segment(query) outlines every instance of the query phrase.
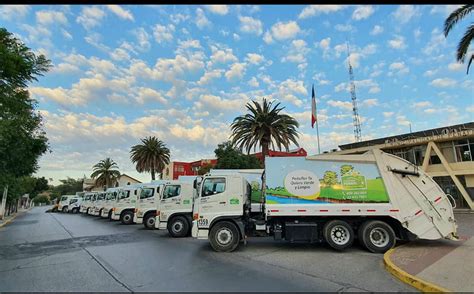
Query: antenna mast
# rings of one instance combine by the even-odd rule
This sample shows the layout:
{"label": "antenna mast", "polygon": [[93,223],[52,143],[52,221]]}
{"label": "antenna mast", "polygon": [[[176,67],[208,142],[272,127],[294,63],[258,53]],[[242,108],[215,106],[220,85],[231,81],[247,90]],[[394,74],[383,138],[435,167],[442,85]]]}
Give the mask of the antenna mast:
{"label": "antenna mast", "polygon": [[350,62],[350,59],[349,46],[347,43],[348,62],[350,81],[350,90],[352,102],[353,110],[353,114],[354,134],[356,142],[360,142],[361,140],[361,127],[359,113],[358,114],[357,100],[356,96],[354,78],[352,66]]}

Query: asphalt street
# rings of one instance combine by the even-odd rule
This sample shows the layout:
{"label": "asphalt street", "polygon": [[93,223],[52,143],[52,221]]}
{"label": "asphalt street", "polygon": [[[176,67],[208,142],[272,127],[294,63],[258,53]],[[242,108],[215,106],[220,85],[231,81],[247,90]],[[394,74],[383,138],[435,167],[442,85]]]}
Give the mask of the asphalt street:
{"label": "asphalt street", "polygon": [[251,238],[247,246],[241,246],[237,251],[230,253],[215,253],[206,241],[189,238],[175,239],[169,237],[167,231],[145,230],[142,225],[123,225],[117,222],[79,214],[44,213],[48,207],[37,207],[0,229],[0,291],[113,291],[126,292],[157,291],[363,291],[414,291],[414,289],[392,277],[384,268],[382,255],[370,253],[357,246],[343,253],[335,252],[323,244],[292,244],[274,241],[270,238]]}

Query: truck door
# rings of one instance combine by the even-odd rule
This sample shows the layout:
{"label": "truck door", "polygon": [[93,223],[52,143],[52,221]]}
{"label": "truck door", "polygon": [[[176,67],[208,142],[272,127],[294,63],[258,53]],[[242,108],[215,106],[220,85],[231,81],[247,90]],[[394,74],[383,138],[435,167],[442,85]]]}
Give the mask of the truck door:
{"label": "truck door", "polygon": [[160,216],[160,221],[166,221],[171,214],[176,211],[180,209],[182,199],[181,198],[181,185],[166,185],[164,188],[159,210],[161,211]]}
{"label": "truck door", "polygon": [[147,187],[143,187],[140,194],[140,199],[137,201],[138,205],[137,204],[138,211],[137,216],[139,217],[143,217],[146,212],[152,207],[155,207],[155,196],[158,195],[159,191],[159,186],[155,187],[151,186]]}

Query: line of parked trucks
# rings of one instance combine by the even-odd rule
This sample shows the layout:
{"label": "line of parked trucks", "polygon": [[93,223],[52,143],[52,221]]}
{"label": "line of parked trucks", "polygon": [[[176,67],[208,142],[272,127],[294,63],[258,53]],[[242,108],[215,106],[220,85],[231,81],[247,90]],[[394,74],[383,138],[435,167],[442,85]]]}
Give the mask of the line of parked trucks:
{"label": "line of parked trucks", "polygon": [[240,243],[246,243],[249,237],[271,236],[276,240],[285,240],[291,242],[325,242],[337,250],[343,250],[351,246],[355,240],[371,252],[382,253],[393,247],[397,239],[410,240],[416,238],[433,240],[443,238],[455,240],[457,227],[450,199],[432,178],[409,162],[396,156],[377,150],[373,150],[359,155],[335,155],[327,154],[305,157],[266,157],[266,170],[224,170],[214,169],[204,176],[190,177],[181,177],[177,180],[161,180],[112,188],[102,192],[87,192],[82,195],[65,195],[61,197],[58,209],[64,212],[81,213],[119,221],[126,225],[135,223],[142,224],[148,229],[167,230],[172,237],[191,236],[198,239],[208,239],[213,250],[228,252],[235,250]]}

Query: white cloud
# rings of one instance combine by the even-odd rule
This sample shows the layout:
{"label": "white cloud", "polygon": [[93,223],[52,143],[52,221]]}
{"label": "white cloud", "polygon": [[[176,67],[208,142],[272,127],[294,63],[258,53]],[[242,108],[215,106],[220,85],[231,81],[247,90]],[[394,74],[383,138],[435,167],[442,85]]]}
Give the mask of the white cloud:
{"label": "white cloud", "polygon": [[419,13],[418,12],[417,8],[413,5],[400,5],[397,9],[393,14],[395,20],[401,24],[404,24],[408,22],[415,16]]}
{"label": "white cloud", "polygon": [[259,87],[259,83],[255,77],[252,77],[250,81],[249,79],[248,85],[250,85],[252,87]]}
{"label": "white cloud", "polygon": [[432,103],[429,101],[419,101],[421,102],[416,102],[412,104],[412,107],[415,108],[424,108],[432,106]]}
{"label": "white cloud", "polygon": [[229,70],[225,73],[225,77],[226,77],[228,81],[238,80],[242,79],[245,73],[246,68],[246,64],[244,63],[235,63],[233,64],[232,64]]}
{"label": "white cloud", "polygon": [[472,106],[469,106],[465,109],[469,112],[474,113],[474,105],[470,105]]}
{"label": "white cloud", "polygon": [[291,79],[287,79],[278,85],[278,93],[276,93],[276,97],[281,100],[287,101],[298,107],[303,106],[303,101],[297,96],[308,96],[308,91],[304,85],[303,81]]}
{"label": "white cloud", "polygon": [[259,54],[253,53],[248,53],[246,58],[245,60],[249,63],[257,65],[261,63],[265,60],[264,56]]}
{"label": "white cloud", "polygon": [[402,36],[398,35],[393,39],[389,40],[388,43],[389,47],[400,50],[404,49],[408,46],[405,43],[405,38]]}
{"label": "white cloud", "polygon": [[448,78],[440,78],[433,80],[430,84],[435,87],[451,87],[456,85],[457,84],[456,80],[455,80]]}
{"label": "white cloud", "polygon": [[418,40],[422,33],[420,29],[421,28],[416,28],[418,29],[415,29],[413,33],[415,38],[416,39]]}
{"label": "white cloud", "polygon": [[373,6],[369,5],[361,5],[363,6],[358,6],[354,11],[352,15],[352,19],[357,20],[361,20],[366,19],[371,16],[374,12],[374,10]]}
{"label": "white cloud", "polygon": [[204,109],[208,110],[211,109],[219,111],[219,112],[240,109],[244,106],[247,101],[246,99],[225,99],[221,97],[213,95],[207,94],[203,94],[205,95],[200,95],[199,100],[195,104],[198,109]]}
{"label": "white cloud", "polygon": [[331,106],[333,107],[340,108],[344,110],[352,110],[352,103],[347,101],[329,100],[326,103]]}
{"label": "white cloud", "polygon": [[330,47],[331,38],[327,37],[329,38],[322,39],[319,43],[319,47],[324,50],[329,49],[327,48],[331,48]]}
{"label": "white cloud", "polygon": [[238,34],[234,33],[233,34],[233,38],[235,41],[239,41],[240,40],[240,36]]}
{"label": "white cloud", "polygon": [[72,64],[66,63],[61,63],[51,69],[53,73],[67,74],[80,72],[80,70],[78,66]]}
{"label": "white cloud", "polygon": [[210,27],[211,26],[211,22],[209,21],[205,15],[203,10],[201,8],[197,8],[196,11],[196,16],[195,23],[199,29],[202,29],[206,27]]}
{"label": "white cloud", "polygon": [[153,29],[153,34],[156,41],[158,43],[171,42],[169,41],[173,40],[173,36],[175,29],[174,25],[170,24],[166,26],[157,24]]}
{"label": "white cloud", "polygon": [[117,5],[106,5],[106,7],[120,18],[126,20],[134,21],[134,18],[132,14],[129,10],[123,9],[121,6]]}
{"label": "white cloud", "polygon": [[76,18],[76,22],[80,23],[84,28],[89,29],[90,29],[99,25],[100,25],[102,19],[105,15],[105,12],[101,9],[96,6],[87,6],[82,8],[80,15]]}
{"label": "white cloud", "polygon": [[162,94],[155,90],[150,88],[145,88],[143,87],[138,89],[137,95],[135,98],[138,103],[141,104],[152,101],[156,101],[162,104],[166,104],[168,101],[164,98]]}
{"label": "white cloud", "polygon": [[3,5],[1,6],[0,7],[0,19],[7,20],[12,20],[20,18],[24,18],[28,13],[30,9],[30,6],[26,5]]}
{"label": "white cloud", "polygon": [[206,5],[206,8],[211,12],[215,14],[224,15],[226,15],[229,11],[229,6],[227,5]]}
{"label": "white cloud", "polygon": [[282,62],[287,62],[301,63],[305,63],[306,59],[305,55],[309,52],[309,47],[308,49],[307,44],[304,40],[300,39],[297,39],[299,40],[293,40],[291,44],[290,50],[289,50],[287,55],[282,58]]}
{"label": "white cloud", "polygon": [[380,92],[381,91],[380,87],[376,86],[373,87],[372,86],[369,90],[370,95],[371,94],[375,94]]}
{"label": "white cloud", "polygon": [[215,69],[210,71],[209,71],[204,74],[197,83],[198,85],[202,86],[207,84],[211,82],[211,80],[216,79],[221,77],[224,70],[220,69]]}
{"label": "white cloud", "polygon": [[384,30],[385,29],[381,26],[377,25],[375,25],[370,33],[372,35],[376,35],[381,34]]}
{"label": "white cloud", "polygon": [[397,71],[398,74],[404,74],[409,72],[409,68],[405,65],[405,62],[395,62],[391,64],[390,63],[389,69],[395,71]]}
{"label": "white cloud", "polygon": [[73,38],[72,35],[68,32],[66,30],[62,29],[61,32],[64,37],[70,40],[74,39]]}
{"label": "white cloud", "polygon": [[304,8],[299,15],[299,19],[302,19],[321,14],[330,14],[328,13],[336,12],[345,8],[347,7],[344,5],[309,5]]}
{"label": "white cloud", "polygon": [[150,40],[149,42],[150,37],[149,35],[144,28],[140,27],[141,28],[138,28],[133,32],[135,36],[137,39],[138,45],[138,49],[142,51],[148,51],[151,47]]}
{"label": "white cloud", "polygon": [[360,105],[363,107],[371,107],[379,105],[378,103],[378,99],[370,98],[372,99],[366,99],[361,101]]}
{"label": "white cloud", "polygon": [[344,32],[348,32],[353,30],[355,28],[349,24],[344,25],[342,24],[338,24],[334,27],[337,31]]}
{"label": "white cloud", "polygon": [[273,39],[271,34],[268,30],[267,32],[265,32],[263,39],[265,43],[269,44],[273,42]]}
{"label": "white cloud", "polygon": [[59,24],[66,25],[68,22],[66,17],[63,12],[58,11],[46,10],[36,11],[36,19],[39,24],[44,25]]}
{"label": "white cloud", "polygon": [[286,22],[278,22],[271,27],[271,37],[277,40],[282,40],[291,39],[295,37],[300,31],[300,27],[298,25],[295,21],[290,21]]}
{"label": "white cloud", "polygon": [[263,26],[261,21],[257,19],[247,16],[239,16],[240,26],[240,30],[245,33],[250,33],[255,34],[259,36],[263,33]]}
{"label": "white cloud", "polygon": [[84,39],[86,42],[102,51],[106,52],[110,51],[110,48],[102,43],[101,42],[102,36],[98,33],[89,33]]}
{"label": "white cloud", "polygon": [[172,14],[170,15],[170,19],[173,23],[177,25],[178,24],[187,20],[191,17],[189,16],[191,15],[178,13],[176,14]]}
{"label": "white cloud", "polygon": [[217,49],[219,48],[212,46],[214,47],[211,47],[213,53],[212,54],[208,63],[208,67],[212,67],[217,64],[223,64],[230,63],[230,62],[234,63],[238,61],[238,58],[233,54],[233,50],[231,49]]}
{"label": "white cloud", "polygon": [[423,50],[422,50],[424,54],[429,55],[433,55],[441,51],[441,49],[446,47],[447,43],[446,39],[443,33],[437,28],[436,28],[431,32],[431,36],[430,40]]}
{"label": "white cloud", "polygon": [[405,117],[407,116],[401,115],[400,115],[396,117],[397,123],[398,125],[405,126],[409,126],[411,122]]}
{"label": "white cloud", "polygon": [[433,5],[432,10],[431,8],[430,14],[434,14],[437,13],[441,14],[446,17],[452,12],[458,8],[462,6],[463,5]]}
{"label": "white cloud", "polygon": [[464,69],[464,65],[460,63],[456,63],[458,62],[454,63],[450,63],[448,66],[448,69],[451,71],[463,71]]}
{"label": "white cloud", "polygon": [[384,112],[382,113],[385,118],[389,118],[389,117],[393,116],[394,112]]}
{"label": "white cloud", "polygon": [[430,77],[436,74],[438,71],[439,70],[436,69],[432,70],[428,70],[424,72],[423,76]]}

